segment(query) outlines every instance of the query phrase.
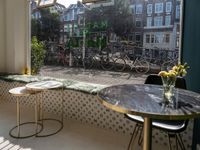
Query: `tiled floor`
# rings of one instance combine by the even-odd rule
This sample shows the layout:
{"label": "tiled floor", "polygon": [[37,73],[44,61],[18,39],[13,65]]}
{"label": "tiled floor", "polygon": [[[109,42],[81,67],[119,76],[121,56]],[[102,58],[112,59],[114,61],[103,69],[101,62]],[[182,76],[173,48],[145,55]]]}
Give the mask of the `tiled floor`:
{"label": "tiled floor", "polygon": [[[15,125],[16,121],[16,113],[15,104],[10,104],[0,101],[0,150],[126,150],[129,142],[130,136],[102,129],[89,125],[70,120],[65,120],[63,130],[56,135],[48,137],[42,138],[36,138],[34,137],[26,139],[21,139],[19,140],[11,138],[8,133],[11,128]],[[27,120],[29,121],[33,119],[33,112],[31,109],[22,107],[22,111],[23,109],[22,116],[22,121]],[[58,125],[51,122],[48,123],[46,122],[45,126],[48,126],[48,131],[54,130]],[[138,150],[143,149],[136,144],[134,144],[133,147],[134,150]],[[161,149],[161,146],[153,144],[153,149],[157,150]],[[22,130],[32,130],[30,125],[29,129],[24,127]],[[166,149],[162,147],[162,150]]]}

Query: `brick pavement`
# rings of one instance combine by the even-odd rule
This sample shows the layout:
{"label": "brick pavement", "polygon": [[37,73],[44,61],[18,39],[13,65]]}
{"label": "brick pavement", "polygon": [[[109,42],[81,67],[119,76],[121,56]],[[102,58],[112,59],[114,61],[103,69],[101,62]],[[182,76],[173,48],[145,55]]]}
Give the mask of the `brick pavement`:
{"label": "brick pavement", "polygon": [[96,70],[92,69],[90,70],[86,70],[82,68],[74,68],[58,66],[43,66],[40,72],[41,76],[42,75],[60,78],[75,80],[84,82],[88,82],[98,84],[108,85],[125,84],[140,84],[144,83],[144,81],[147,75],[144,75],[138,74],[134,72],[118,72],[110,71]]}

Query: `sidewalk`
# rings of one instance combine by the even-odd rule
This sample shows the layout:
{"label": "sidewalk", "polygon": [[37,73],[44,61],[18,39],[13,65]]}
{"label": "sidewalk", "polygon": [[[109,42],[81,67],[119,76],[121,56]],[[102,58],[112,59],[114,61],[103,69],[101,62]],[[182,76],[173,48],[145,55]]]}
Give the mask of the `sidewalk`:
{"label": "sidewalk", "polygon": [[110,71],[96,70],[92,69],[90,70],[86,70],[82,68],[74,68],[58,66],[45,66],[41,69],[40,73],[41,75],[54,77],[68,79],[80,81],[106,85],[126,84],[140,84],[144,83],[145,79],[146,79],[147,75],[144,75],[138,74],[135,72],[118,72]]}

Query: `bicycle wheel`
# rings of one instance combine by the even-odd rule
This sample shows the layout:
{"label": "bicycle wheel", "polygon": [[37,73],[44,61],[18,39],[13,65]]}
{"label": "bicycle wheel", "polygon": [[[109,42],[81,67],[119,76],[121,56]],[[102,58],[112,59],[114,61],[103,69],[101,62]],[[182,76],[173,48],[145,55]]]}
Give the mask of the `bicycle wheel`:
{"label": "bicycle wheel", "polygon": [[109,71],[110,70],[114,68],[114,61],[111,57],[107,57],[105,58],[101,58],[101,60],[100,64],[103,70]]}
{"label": "bicycle wheel", "polygon": [[83,61],[83,65],[85,69],[91,69],[93,66],[94,62],[92,57],[85,57]]}
{"label": "bicycle wheel", "polygon": [[149,63],[147,61],[143,60],[136,60],[135,65],[135,69],[137,73],[143,73],[144,74],[148,72],[150,68],[149,67]]}
{"label": "bicycle wheel", "polygon": [[126,65],[126,63],[124,59],[120,58],[116,58],[114,62],[114,69],[117,71],[123,71],[125,69]]}
{"label": "bicycle wheel", "polygon": [[64,66],[69,66],[69,60],[70,62],[69,57],[69,56],[66,55],[63,59],[62,62]]}
{"label": "bicycle wheel", "polygon": [[171,70],[174,65],[175,65],[177,64],[173,61],[167,61],[163,63],[162,62],[161,69],[163,71],[167,71]]}

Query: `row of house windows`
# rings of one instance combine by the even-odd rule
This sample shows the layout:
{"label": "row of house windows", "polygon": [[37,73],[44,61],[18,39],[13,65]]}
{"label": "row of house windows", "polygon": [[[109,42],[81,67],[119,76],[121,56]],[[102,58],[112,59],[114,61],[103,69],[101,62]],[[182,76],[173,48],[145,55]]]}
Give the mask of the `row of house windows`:
{"label": "row of house windows", "polygon": [[[160,27],[158,26],[163,26],[163,20],[163,16],[158,16],[160,17],[154,17],[154,26]],[[165,24],[164,25],[166,26],[170,26],[171,24],[171,15],[167,15],[166,17],[165,15]],[[147,17],[147,27],[151,27],[152,26],[152,22],[153,18],[151,17]]]}
{"label": "row of house windows", "polygon": [[[132,5],[132,12],[136,14],[142,14],[143,12],[143,5],[141,4],[135,4],[137,5]],[[155,3],[155,13],[163,13],[164,11],[164,3]],[[171,13],[172,9],[172,2],[166,2],[165,12],[167,13]],[[147,4],[147,14],[149,15],[153,13],[153,4]]]}
{"label": "row of house windows", "polygon": [[166,33],[167,34],[159,33],[154,33],[150,34],[146,34],[145,38],[146,40],[145,39],[146,43],[170,43],[170,34]]}

